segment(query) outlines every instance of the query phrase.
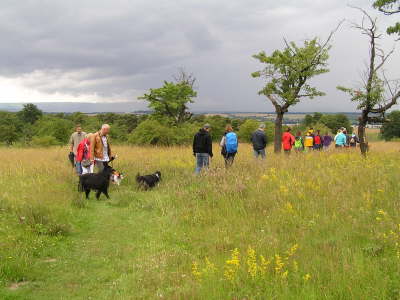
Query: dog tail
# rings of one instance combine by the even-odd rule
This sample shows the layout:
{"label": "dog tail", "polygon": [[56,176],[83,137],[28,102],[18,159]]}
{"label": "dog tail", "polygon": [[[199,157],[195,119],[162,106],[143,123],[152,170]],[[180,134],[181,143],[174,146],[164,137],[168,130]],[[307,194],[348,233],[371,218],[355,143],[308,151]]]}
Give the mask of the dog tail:
{"label": "dog tail", "polygon": [[83,192],[84,191],[83,188],[83,184],[82,177],[79,177],[78,190],[78,192]]}
{"label": "dog tail", "polygon": [[137,173],[136,178],[136,182],[139,183],[140,181],[140,177],[141,177],[140,173]]}

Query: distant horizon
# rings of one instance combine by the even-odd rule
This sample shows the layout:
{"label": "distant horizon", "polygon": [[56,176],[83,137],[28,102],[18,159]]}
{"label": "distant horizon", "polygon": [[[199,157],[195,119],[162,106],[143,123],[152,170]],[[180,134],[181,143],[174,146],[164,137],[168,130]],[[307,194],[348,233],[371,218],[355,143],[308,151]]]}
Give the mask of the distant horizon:
{"label": "distant horizon", "polygon": [[[86,114],[107,113],[151,113],[150,109],[128,109],[132,104],[128,102],[120,102],[112,103],[102,102],[98,103],[94,102],[31,102],[18,102],[0,103],[0,110],[14,112],[20,110],[24,104],[32,103],[34,104],[45,113],[68,113],[81,112]],[[275,111],[255,111],[251,110],[247,111],[243,110],[205,109],[196,108],[198,109],[189,109],[190,112],[197,114],[233,114],[237,113],[246,114],[275,114]],[[310,114],[315,113],[334,114],[338,114],[342,113],[347,114],[359,114],[359,111],[291,111],[286,114]],[[93,109],[94,106],[98,107],[97,109]]]}

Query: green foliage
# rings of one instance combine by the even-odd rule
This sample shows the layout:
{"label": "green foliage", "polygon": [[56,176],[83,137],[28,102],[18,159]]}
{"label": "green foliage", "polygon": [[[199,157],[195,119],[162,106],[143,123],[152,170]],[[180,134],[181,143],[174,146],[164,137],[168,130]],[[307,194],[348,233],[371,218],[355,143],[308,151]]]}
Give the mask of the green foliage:
{"label": "green foliage", "polygon": [[387,141],[392,139],[395,138],[400,138],[400,111],[394,111],[387,115],[387,120],[383,125],[381,129],[381,134],[383,138]]}
{"label": "green foliage", "polygon": [[318,128],[325,133],[325,127],[330,132],[335,134],[339,128],[344,127],[351,133],[352,131],[352,127],[350,121],[346,115],[342,114],[328,114],[314,113],[314,115],[306,115],[301,125],[302,131],[310,127],[316,128],[318,124],[323,125],[324,129]]}
{"label": "green foliage", "polygon": [[176,83],[165,81],[163,87],[155,89],[150,89],[149,93],[138,98],[147,101],[150,108],[154,110],[155,115],[162,117],[167,116],[177,124],[181,124],[190,119],[192,115],[187,111],[188,109],[187,105],[194,102],[192,98],[196,97],[197,93],[193,89],[191,85],[184,81]]}
{"label": "green foliage", "polygon": [[163,123],[153,118],[142,122],[128,137],[128,141],[130,144],[143,145],[157,145],[168,146],[185,144],[189,144],[192,142],[193,136],[197,130],[197,127],[193,124],[184,124],[177,126],[172,126]]}
{"label": "green foliage", "polygon": [[8,145],[10,145],[17,141],[21,134],[22,134],[23,126],[22,122],[18,119],[15,113],[4,112],[0,111],[0,143],[5,143]]}
{"label": "green foliage", "polygon": [[48,147],[58,145],[60,144],[58,140],[53,136],[47,135],[43,135],[45,136],[33,136],[31,143],[33,146],[40,147]]}
{"label": "green foliage", "polygon": [[69,136],[73,130],[74,126],[72,121],[60,118],[53,116],[44,116],[34,124],[35,135],[41,137],[45,137],[50,136],[54,137],[58,144],[63,144],[67,143]]}
{"label": "green foliage", "polygon": [[[400,12],[400,0],[377,0],[373,3],[373,7],[384,13],[385,15],[389,15],[396,14]],[[395,24],[387,28],[387,33],[390,34],[400,34],[400,23],[396,22]]]}
{"label": "green foliage", "polygon": [[310,79],[318,75],[328,72],[327,64],[329,47],[324,47],[319,44],[316,38],[305,41],[303,47],[299,47],[293,42],[289,43],[283,51],[275,50],[270,57],[265,52],[261,52],[253,57],[266,65],[265,69],[253,73],[252,77],[266,77],[267,83],[259,93],[267,96],[274,95],[278,97],[287,107],[298,103],[302,97],[307,97],[311,99],[317,96],[324,96],[323,92],[319,91],[308,83]]}
{"label": "green foliage", "polygon": [[32,104],[25,104],[22,110],[18,112],[18,116],[20,119],[22,121],[26,123],[33,124],[38,120],[40,119],[43,114],[41,110],[38,109],[36,105]]}
{"label": "green foliage", "polygon": [[[385,91],[384,86],[384,82],[379,78],[378,74],[375,73],[373,77],[372,76],[371,86],[366,88],[363,90],[355,88],[349,88],[341,86],[338,86],[337,89],[350,95],[350,99],[354,102],[358,102],[357,109],[362,110],[383,103],[384,99],[384,93]],[[368,93],[367,88],[370,88]]]}

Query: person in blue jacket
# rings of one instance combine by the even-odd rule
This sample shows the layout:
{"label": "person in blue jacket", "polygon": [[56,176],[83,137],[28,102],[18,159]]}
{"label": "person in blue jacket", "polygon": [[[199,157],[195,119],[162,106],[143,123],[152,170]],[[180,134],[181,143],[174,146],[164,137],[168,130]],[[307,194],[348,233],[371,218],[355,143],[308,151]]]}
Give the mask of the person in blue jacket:
{"label": "person in blue jacket", "polygon": [[236,133],[233,132],[233,128],[229,123],[226,127],[226,130],[224,135],[221,140],[220,144],[221,148],[221,154],[224,158],[225,162],[225,167],[228,168],[233,164],[235,156],[236,156],[238,148],[238,139]]}

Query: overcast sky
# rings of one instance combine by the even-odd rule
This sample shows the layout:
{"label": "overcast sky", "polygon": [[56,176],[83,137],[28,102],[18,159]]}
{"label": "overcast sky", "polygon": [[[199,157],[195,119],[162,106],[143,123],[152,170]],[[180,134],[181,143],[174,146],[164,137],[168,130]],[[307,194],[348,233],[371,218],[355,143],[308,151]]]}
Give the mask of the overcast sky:
{"label": "overcast sky", "polygon": [[[283,38],[299,42],[315,36],[325,38],[343,17],[351,21],[361,21],[361,16],[359,12],[346,6],[350,3],[366,9],[378,17],[382,32],[397,16],[385,17],[370,9],[371,0],[203,0],[102,0],[62,0],[27,0],[23,1],[0,0],[0,103],[17,102],[96,102],[129,101],[134,109],[142,109],[146,106],[136,98],[150,88],[156,88],[162,85],[163,80],[171,80],[174,73],[182,66],[197,77],[198,96],[192,110],[273,111],[272,107],[265,98],[256,94],[263,84],[262,79],[254,79],[249,75],[262,67],[251,55],[263,50],[268,53],[283,47]],[[313,82],[328,95],[317,100],[305,100],[290,111],[354,111],[355,107],[344,94],[336,90],[337,85],[355,86],[368,58],[368,40],[346,22],[335,35],[329,61],[331,72],[321,76]],[[400,48],[385,67],[391,78],[400,78]],[[394,46],[394,39],[390,37],[381,42],[389,50]]]}

